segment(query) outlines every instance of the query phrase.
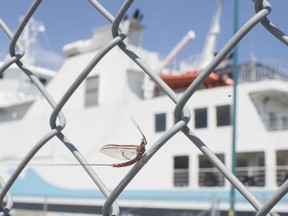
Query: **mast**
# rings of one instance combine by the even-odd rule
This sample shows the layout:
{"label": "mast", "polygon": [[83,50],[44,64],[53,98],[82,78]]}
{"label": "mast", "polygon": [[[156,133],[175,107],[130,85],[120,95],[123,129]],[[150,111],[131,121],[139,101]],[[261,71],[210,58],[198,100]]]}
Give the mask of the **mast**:
{"label": "mast", "polygon": [[220,33],[220,19],[222,14],[223,2],[225,0],[218,0],[217,6],[215,11],[214,16],[211,22],[209,33],[206,38],[202,54],[202,62],[201,62],[199,67],[200,69],[201,70],[207,66],[211,61],[213,58],[215,54],[216,45],[218,36]]}
{"label": "mast", "polygon": [[[27,63],[33,65],[35,62],[35,60],[31,52],[31,46],[37,42],[37,36],[39,32],[44,32],[45,30],[45,26],[42,22],[38,21],[33,18],[31,18],[24,29],[22,37],[21,36],[20,41],[25,51],[25,55],[23,56],[23,60]],[[23,18],[24,17],[20,17],[20,22]]]}

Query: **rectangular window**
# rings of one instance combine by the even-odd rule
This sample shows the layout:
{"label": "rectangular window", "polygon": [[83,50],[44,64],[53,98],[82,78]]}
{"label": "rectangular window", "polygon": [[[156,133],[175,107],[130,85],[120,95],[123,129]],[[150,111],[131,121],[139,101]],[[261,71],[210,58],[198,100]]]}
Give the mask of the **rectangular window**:
{"label": "rectangular window", "polygon": [[177,187],[188,187],[189,185],[189,156],[175,156],[174,159],[174,186]]}
{"label": "rectangular window", "polygon": [[287,154],[288,156],[288,150],[280,150],[276,152],[277,164],[277,185],[280,186],[287,180],[288,176],[288,159]]}
{"label": "rectangular window", "polygon": [[86,79],[85,92],[85,107],[94,106],[98,105],[99,95],[99,76],[91,76]]}
{"label": "rectangular window", "polygon": [[261,187],[265,186],[265,165],[264,152],[247,152],[243,153],[237,153],[237,167],[236,171],[237,171],[236,175],[239,180],[245,185],[248,186],[254,186]]}
{"label": "rectangular window", "polygon": [[222,126],[226,126],[231,125],[231,106],[229,105],[225,105],[221,106],[217,106],[216,109],[217,125],[218,127]]}
{"label": "rectangular window", "polygon": [[198,108],[200,109],[195,109],[194,112],[194,116],[195,120],[194,124],[195,128],[207,128],[207,108]]}
{"label": "rectangular window", "polygon": [[[199,173],[198,178],[199,186],[202,187],[219,187],[219,186],[223,187],[224,185],[225,179],[224,177],[204,155],[199,155]],[[224,154],[216,154],[216,155],[221,161],[221,162],[225,164],[224,158]]]}
{"label": "rectangular window", "polygon": [[155,114],[155,131],[157,132],[161,132],[166,130],[166,113],[158,113],[160,114]]}

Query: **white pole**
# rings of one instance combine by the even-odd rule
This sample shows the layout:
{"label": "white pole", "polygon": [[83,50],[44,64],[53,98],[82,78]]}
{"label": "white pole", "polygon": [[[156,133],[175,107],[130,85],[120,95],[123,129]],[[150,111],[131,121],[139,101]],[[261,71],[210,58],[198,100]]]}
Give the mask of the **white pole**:
{"label": "white pole", "polygon": [[160,74],[164,68],[166,68],[169,63],[171,63],[171,61],[175,59],[175,58],[182,49],[186,46],[189,41],[195,39],[195,35],[194,31],[190,30],[175,47],[167,56],[164,60],[163,63],[158,72]]}

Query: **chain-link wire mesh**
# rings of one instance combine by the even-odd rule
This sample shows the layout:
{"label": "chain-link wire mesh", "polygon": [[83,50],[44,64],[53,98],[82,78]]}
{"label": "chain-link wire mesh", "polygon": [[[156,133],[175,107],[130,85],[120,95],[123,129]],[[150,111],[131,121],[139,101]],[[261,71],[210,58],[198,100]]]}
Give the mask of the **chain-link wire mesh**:
{"label": "chain-link wire mesh", "polygon": [[[6,183],[1,180],[1,185],[2,189],[0,197],[2,215],[8,215],[13,206],[12,195],[8,192],[17,178],[30,161],[44,145],[48,145],[52,138],[57,137],[67,148],[94,182],[106,198],[106,201],[103,207],[103,215],[119,215],[120,211],[116,201],[119,196],[130,182],[166,142],[181,130],[191,141],[214,165],[245,198],[255,209],[256,215],[267,215],[271,210],[287,192],[288,188],[288,181],[281,185],[270,199],[262,205],[216,156],[202,140],[189,128],[188,123],[190,119],[190,114],[189,110],[186,106],[187,101],[190,99],[198,88],[211,73],[234,48],[238,43],[256,24],[260,23],[271,33],[282,42],[288,46],[288,37],[281,30],[271,23],[267,16],[271,11],[271,7],[267,0],[256,0],[252,3],[255,7],[255,13],[233,36],[215,57],[212,61],[196,79],[186,90],[182,96],[178,97],[172,89],[134,52],[127,47],[123,41],[127,35],[125,28],[121,26],[121,21],[134,0],[126,0],[121,7],[115,17],[96,0],[89,0],[90,3],[108,20],[113,24],[111,28],[113,38],[99,51],[74,81],[59,101],[56,101],[42,84],[32,70],[20,60],[25,55],[25,51],[19,42],[19,38],[25,27],[41,3],[41,0],[35,0],[21,22],[14,35],[9,29],[4,22],[0,22],[1,27],[4,31],[11,39],[9,51],[11,57],[4,62],[0,69],[1,74],[13,64],[16,64],[38,89],[53,109],[50,119],[50,124],[51,130],[36,143],[13,172],[13,173]],[[63,131],[66,125],[65,113],[62,112],[62,109],[79,86],[85,79],[92,70],[107,53],[116,45],[156,83],[175,104],[174,115],[175,121],[174,125],[165,132],[145,153],[142,157],[140,162],[136,163],[114,189],[110,192],[94,170],[89,166],[85,159],[77,149],[77,146],[70,141]]]}

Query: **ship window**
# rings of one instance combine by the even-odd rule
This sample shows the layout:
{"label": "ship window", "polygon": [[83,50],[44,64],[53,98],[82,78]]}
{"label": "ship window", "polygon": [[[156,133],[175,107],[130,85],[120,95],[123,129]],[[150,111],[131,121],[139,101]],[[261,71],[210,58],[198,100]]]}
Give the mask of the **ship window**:
{"label": "ship window", "polygon": [[226,126],[231,124],[231,112],[230,112],[231,110],[230,105],[224,105],[222,106],[218,106],[216,107],[217,119],[217,125],[218,127],[222,126]]}
{"label": "ship window", "polygon": [[155,131],[158,132],[165,131],[166,129],[166,113],[158,113],[160,114],[155,114]]}
{"label": "ship window", "polygon": [[[220,187],[224,186],[225,179],[223,175],[218,170],[204,155],[199,155],[199,169],[198,182],[200,187],[211,187],[220,186]],[[223,163],[225,163],[224,156],[224,154],[216,154],[216,155],[220,160]]]}
{"label": "ship window", "polygon": [[257,187],[265,186],[265,167],[264,152],[247,152],[243,153],[237,153],[237,162],[236,175],[237,177],[244,185],[249,186],[259,186]]}
{"label": "ship window", "polygon": [[269,115],[269,128],[270,130],[274,130],[277,129],[277,118],[275,113],[270,112]]}
{"label": "ship window", "polygon": [[86,107],[98,105],[99,93],[99,76],[91,76],[93,77],[88,77],[86,80],[86,85],[85,94],[86,92],[85,99],[85,105]]}
{"label": "ship window", "polygon": [[287,180],[288,176],[288,160],[287,156],[288,154],[288,150],[281,150],[276,152],[277,162],[277,185],[280,186]]}
{"label": "ship window", "polygon": [[195,120],[194,124],[195,128],[207,128],[207,108],[198,108],[200,109],[195,109],[194,112],[194,116]]}
{"label": "ship window", "polygon": [[189,156],[185,156],[175,156],[174,159],[174,175],[173,173],[174,179],[174,186],[177,187],[188,187],[189,185]]}

